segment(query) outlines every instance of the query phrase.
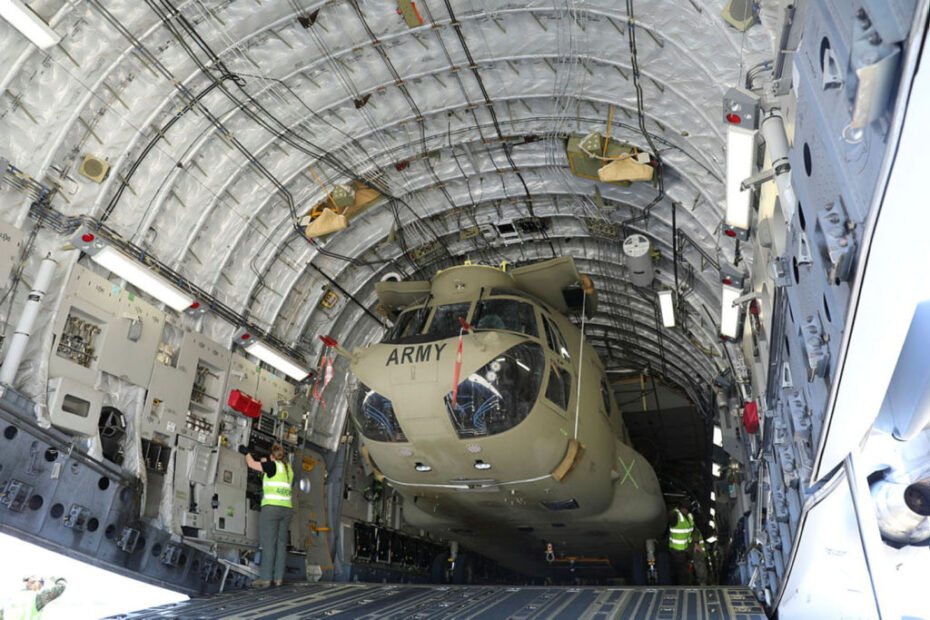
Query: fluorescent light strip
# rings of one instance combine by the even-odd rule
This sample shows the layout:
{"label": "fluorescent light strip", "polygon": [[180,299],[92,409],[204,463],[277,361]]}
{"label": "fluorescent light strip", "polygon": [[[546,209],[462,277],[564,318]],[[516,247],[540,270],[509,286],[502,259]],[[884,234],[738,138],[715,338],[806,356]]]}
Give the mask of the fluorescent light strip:
{"label": "fluorescent light strip", "polygon": [[721,427],[715,425],[713,431],[713,441],[714,445],[721,447],[723,446],[722,431]]}
{"label": "fluorescent light strip", "polygon": [[664,327],[675,327],[675,319],[673,303],[673,292],[670,290],[659,290],[657,294],[659,301],[662,317]]}
{"label": "fluorescent light strip", "polygon": [[49,27],[45,22],[20,0],[0,0],[0,16],[38,47],[42,49],[47,49],[54,46],[61,40],[61,36]]}
{"label": "fluorescent light strip", "polygon": [[740,191],[741,182],[752,175],[754,164],[755,131],[747,130],[733,125],[727,125],[727,151],[726,214],[725,222],[727,226],[744,230],[748,230],[750,225],[750,202],[751,194],[750,190]]}
{"label": "fluorescent light strip", "polygon": [[717,478],[721,477],[720,476],[721,471],[721,467],[720,465],[716,463],[712,463],[712,475]]}
{"label": "fluorescent light strip", "polygon": [[181,311],[187,308],[193,303],[194,299],[177,288],[166,279],[156,273],[140,262],[121,253],[112,247],[106,246],[90,256],[94,261],[106,269],[136,286],[164,303],[176,311]]}
{"label": "fluorescent light strip", "polygon": [[309,375],[309,371],[300,366],[297,362],[293,361],[264,343],[259,341],[254,341],[246,347],[246,351],[261,360],[299,381],[304,379]]}
{"label": "fluorescent light strip", "polygon": [[741,289],[728,285],[722,284],[722,300],[720,330],[721,335],[725,336],[736,340],[740,322],[741,308],[732,304],[741,294]]}

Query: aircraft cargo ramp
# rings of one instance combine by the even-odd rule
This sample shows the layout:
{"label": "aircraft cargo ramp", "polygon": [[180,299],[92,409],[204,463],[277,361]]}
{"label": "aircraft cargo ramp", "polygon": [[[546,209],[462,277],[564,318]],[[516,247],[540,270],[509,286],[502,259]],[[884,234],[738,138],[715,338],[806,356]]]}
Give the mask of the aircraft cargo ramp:
{"label": "aircraft cargo ramp", "polygon": [[714,620],[734,619],[747,620],[767,617],[748,587],[655,588],[587,587],[432,586],[326,583],[303,583],[259,591],[240,591],[153,608],[115,617],[121,620],[170,618],[175,619],[204,619],[237,618],[258,620],[318,618],[423,619],[551,619],[555,618],[655,620],[684,618]]}

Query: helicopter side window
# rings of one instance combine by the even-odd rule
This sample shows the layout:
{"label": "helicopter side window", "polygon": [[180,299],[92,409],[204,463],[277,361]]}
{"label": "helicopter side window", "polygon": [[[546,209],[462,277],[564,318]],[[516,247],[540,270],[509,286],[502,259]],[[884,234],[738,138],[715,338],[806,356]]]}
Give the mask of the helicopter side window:
{"label": "helicopter side window", "polygon": [[606,380],[602,378],[600,386],[601,386],[601,393],[603,401],[605,413],[609,415],[611,410],[610,403],[609,389]]}
{"label": "helicopter side window", "polygon": [[546,398],[562,409],[567,411],[571,393],[571,375],[567,370],[558,368],[554,363],[550,363],[549,377],[546,392]]}
{"label": "helicopter side window", "polygon": [[561,355],[564,359],[569,360],[571,359],[567,346],[563,337],[557,326],[547,317],[543,317],[546,334],[548,343],[551,350]]}
{"label": "helicopter side window", "polygon": [[461,326],[459,318],[466,319],[468,315],[470,307],[470,302],[464,302],[462,303],[450,304],[437,306],[431,323],[428,330],[427,335],[438,339],[458,336]]}
{"label": "helicopter side window", "polygon": [[513,331],[538,338],[538,330],[535,312],[532,305],[512,299],[498,298],[496,299],[486,299],[479,302],[472,322],[477,329],[502,330]]}
{"label": "helicopter side window", "polygon": [[552,351],[558,352],[558,345],[553,330],[551,323],[545,316],[543,320],[546,335],[547,343],[549,347]]}
{"label": "helicopter side window", "polygon": [[388,343],[393,343],[398,342],[413,336],[419,335],[423,328],[430,311],[429,307],[424,306],[416,308],[405,310],[398,318],[394,325],[388,332],[383,342]]}

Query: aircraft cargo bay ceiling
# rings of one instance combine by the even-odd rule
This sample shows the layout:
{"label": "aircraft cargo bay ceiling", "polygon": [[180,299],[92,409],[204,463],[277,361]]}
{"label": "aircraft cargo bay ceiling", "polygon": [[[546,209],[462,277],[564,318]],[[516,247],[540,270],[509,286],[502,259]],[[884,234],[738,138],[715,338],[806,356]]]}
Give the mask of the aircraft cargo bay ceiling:
{"label": "aircraft cargo bay ceiling", "polygon": [[[35,235],[36,248],[58,251],[64,235],[92,234],[140,255],[194,295],[205,334],[227,343],[244,321],[265,338],[313,364],[323,347],[317,336],[328,333],[349,348],[378,339],[387,321],[377,312],[373,283],[386,278],[421,279],[463,261],[516,264],[571,254],[599,291],[599,310],[584,328],[611,371],[651,372],[680,387],[697,406],[709,413],[711,381],[733,364],[718,339],[721,274],[745,272],[749,248],[723,233],[727,134],[722,99],[728,88],[743,85],[772,58],[784,6],[765,1],[754,25],[742,33],[720,17],[726,3],[698,0],[518,2],[354,0],[319,2],[273,0],[90,2],[36,1],[28,5],[62,37],[59,44],[42,51],[0,20],[3,101],[0,151],[15,168],[8,181],[32,192],[26,199],[4,187],[5,217],[23,228],[36,219],[53,232]],[[581,176],[609,148],[642,152],[649,180],[616,185]],[[638,232],[648,238],[654,280],[637,287],[632,260],[624,260],[622,242]],[[677,329],[663,329],[656,290],[676,289]],[[345,206],[342,218],[322,207]]]}

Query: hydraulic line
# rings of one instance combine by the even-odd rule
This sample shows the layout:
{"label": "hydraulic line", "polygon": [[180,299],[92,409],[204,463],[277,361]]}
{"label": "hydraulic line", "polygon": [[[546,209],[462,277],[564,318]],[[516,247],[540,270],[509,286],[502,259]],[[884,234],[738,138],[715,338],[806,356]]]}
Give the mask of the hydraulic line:
{"label": "hydraulic line", "polygon": [[34,325],[57,264],[49,255],[41,263],[32,289],[23,307],[0,370],[0,383],[11,386],[16,376]]}
{"label": "hydraulic line", "polygon": [[354,301],[359,307],[363,309],[365,313],[380,325],[382,325],[382,319],[361,303],[350,293],[343,288],[339,283],[311,262],[307,264],[316,271],[348,298]]}
{"label": "hydraulic line", "polygon": [[582,382],[583,360],[585,337],[586,307],[587,293],[582,290],[582,306],[579,345],[578,375],[577,379],[576,402],[575,412],[574,431],[573,437],[576,441],[578,437],[580,414],[581,388]]}
{"label": "hydraulic line", "polygon": [[[390,201],[397,201],[404,205],[415,217],[419,217],[404,200],[391,194],[387,187],[376,180],[371,180],[360,176],[316,145],[295,133],[294,138],[301,140],[320,152],[312,152],[294,142],[290,135],[292,131],[245,90],[245,83],[238,75],[232,81],[253,106],[279,127],[280,131],[273,129],[247,106],[222,85],[221,90],[244,114],[281,140],[306,154],[317,158],[329,164],[336,170],[351,178],[376,187]],[[161,0],[163,4],[177,16],[178,21],[215,65],[226,75],[230,73],[219,57],[202,38],[191,23],[167,0]],[[149,5],[160,17],[191,58],[206,76],[214,79],[207,66],[198,59],[196,55],[157,7],[153,6],[151,0],[146,0]],[[387,263],[393,261],[379,261],[368,263],[329,251],[314,240],[311,240],[317,251],[326,256],[348,262],[358,266]],[[280,182],[268,175],[263,175],[277,186],[287,200],[298,236],[307,238],[296,224],[297,216],[290,195]],[[426,227],[435,239],[439,240],[437,234],[427,225]],[[403,228],[394,210],[397,229]],[[256,160],[251,156],[250,161]]]}
{"label": "hydraulic line", "polygon": [[106,221],[119,201],[125,189],[142,162],[159,141],[163,140],[167,131],[201,100],[205,96],[218,86],[219,82],[215,81],[202,90],[186,105],[174,115],[170,121],[160,128],[156,134],[145,146],[139,156],[136,157],[126,174],[120,177],[120,184],[116,191],[109,201],[100,218],[101,222]]}
{"label": "hydraulic line", "polygon": [[[176,86],[185,97],[190,99],[188,109],[195,106],[220,132],[228,138],[230,143],[239,151],[260,174],[271,182],[282,195],[287,203],[292,216],[293,225],[297,234],[306,239],[299,227],[296,215],[296,209],[291,195],[287,188],[250,153],[222,124],[209,109],[199,101],[208,91],[202,91],[200,95],[196,97],[190,98],[189,92],[181,85],[175,82]],[[170,23],[167,18],[151,0],[147,0],[147,3],[163,21],[165,25],[185,48],[189,49],[183,42],[177,31]],[[361,307],[380,324],[380,320],[369,310],[352,295],[346,292],[346,296]],[[241,87],[241,79],[224,70],[224,79],[230,79]],[[91,0],[95,7],[99,9],[107,17],[113,21],[117,21],[106,10],[99,6],[98,0]],[[219,79],[213,78],[213,83],[211,87],[219,86],[222,91],[228,93],[228,91]],[[121,28],[121,32],[131,40],[138,43],[134,36],[129,33],[125,28]],[[192,53],[192,57],[202,69],[206,75],[210,76],[205,66],[200,63]],[[114,199],[108,207],[108,211],[103,215],[108,216],[117,202]],[[155,60],[157,66],[170,78],[171,73]],[[106,217],[97,222],[98,226],[102,224]],[[146,153],[150,150],[154,143],[150,143]],[[259,276],[259,282],[263,285],[261,275],[255,274]],[[172,124],[178,119],[172,119]],[[242,106],[243,111],[248,108]],[[139,47],[144,49],[140,42]],[[250,294],[250,303],[253,298]],[[171,11],[176,11],[172,6]],[[309,241],[313,244],[313,239]],[[320,270],[314,266],[318,271]]]}

